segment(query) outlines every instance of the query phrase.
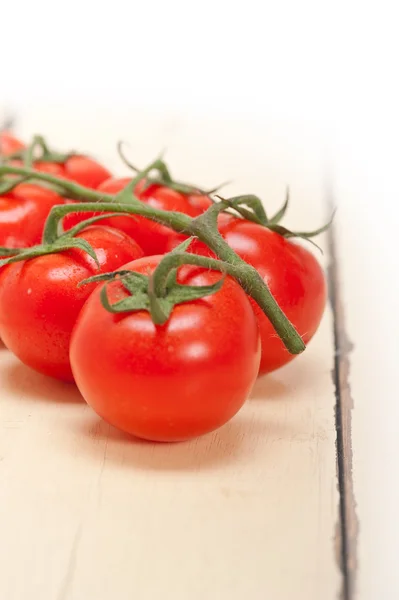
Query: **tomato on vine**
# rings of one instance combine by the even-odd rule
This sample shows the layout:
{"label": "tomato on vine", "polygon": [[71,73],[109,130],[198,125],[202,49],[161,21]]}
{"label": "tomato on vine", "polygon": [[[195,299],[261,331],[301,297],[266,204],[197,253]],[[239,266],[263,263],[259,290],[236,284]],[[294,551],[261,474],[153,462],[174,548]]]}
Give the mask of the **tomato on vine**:
{"label": "tomato on vine", "polygon": [[[276,263],[279,253],[283,266],[285,253],[299,247],[288,238],[295,237],[310,237],[323,231],[326,227],[310,234],[294,233],[280,225],[279,221],[287,206],[288,199],[281,210],[270,220],[259,198],[253,195],[238,196],[211,204],[207,210],[192,217],[182,210],[166,210],[159,208],[157,192],[162,190],[161,201],[166,188],[170,197],[177,192],[186,202],[192,193],[198,198],[193,187],[173,181],[162,159],[157,159],[131,180],[107,183],[110,191],[92,190],[69,181],[42,173],[34,175],[31,169],[0,166],[0,175],[35,178],[60,188],[64,194],[79,201],[79,211],[86,217],[101,209],[101,215],[107,215],[107,219],[125,219],[136,224],[144,221],[166,229],[168,238],[161,247],[169,246],[171,229],[178,236],[198,237],[198,245],[205,244],[207,248],[207,265],[216,270],[221,269],[236,279],[259,310],[260,318],[267,320],[267,327],[260,322],[263,337],[264,359],[260,372],[266,372],[277,368],[305,349],[304,339],[310,339],[317,327],[325,301],[325,284],[323,275],[312,279],[320,284],[313,289],[316,300],[313,306],[311,297],[302,286],[284,288],[284,281],[279,281],[277,274],[273,273],[277,286],[273,287],[267,277],[268,259],[273,258]],[[53,207],[47,221],[44,235],[47,240],[56,241],[59,234],[61,221],[66,221],[69,214],[77,212],[77,204]],[[319,269],[317,261],[308,259],[306,250],[297,250],[298,261],[292,260],[293,268],[291,281],[301,277],[297,274],[305,272]],[[292,312],[292,323],[284,314],[284,298],[279,298],[278,285],[285,289],[287,310]],[[300,311],[307,314],[314,313],[313,321],[300,319]],[[198,265],[198,255],[194,254],[190,257],[191,264]],[[225,211],[238,213],[240,218],[229,215],[222,217]],[[298,333],[295,327],[296,322],[307,330]],[[274,345],[274,338],[282,341],[279,348]],[[255,252],[258,236],[260,241],[259,253]],[[277,249],[274,257],[272,240],[278,240],[273,246]],[[140,240],[145,246],[146,240],[144,235]],[[218,220],[222,236],[217,232]],[[212,253],[221,260],[211,259]],[[264,260],[266,272],[262,272]],[[135,194],[144,196],[139,200]],[[284,356],[278,355],[282,348]],[[189,212],[194,209],[190,203]]]}
{"label": "tomato on vine", "polygon": [[9,248],[28,247],[40,243],[46,219],[52,207],[63,203],[63,198],[53,191],[35,184],[24,183],[18,185],[4,195],[0,196],[0,246]]}
{"label": "tomato on vine", "polygon": [[[63,237],[50,251],[45,245],[40,247],[42,254],[35,256],[36,248],[29,249],[18,258],[19,262],[10,263],[1,274],[0,297],[0,336],[4,343],[22,362],[41,373],[66,381],[73,381],[72,373],[69,361],[69,344],[72,330],[80,310],[94,288],[95,284],[78,287],[80,282],[97,273],[117,269],[120,265],[143,255],[142,250],[134,241],[122,232],[108,227],[91,225],[72,238]],[[89,243],[100,266],[87,251],[87,244]]]}
{"label": "tomato on vine", "polygon": [[[150,314],[151,296],[146,304],[146,291],[151,292],[151,278],[148,284],[140,278],[116,280],[98,287],[89,298],[78,318],[71,340],[70,359],[75,380],[85,400],[106,421],[127,433],[153,441],[181,441],[207,433],[221,426],[234,416],[246,400],[258,373],[260,354],[259,335],[255,317],[245,293],[234,279],[228,276],[222,282],[220,273],[199,267],[183,266],[178,270],[177,285],[170,286],[170,295],[188,293],[205,285],[207,295],[175,304],[165,324],[154,324]],[[144,277],[150,275],[162,260],[162,256],[151,256],[134,261],[122,267],[124,273],[131,271]],[[218,283],[218,291],[210,294],[208,287]],[[106,309],[102,298],[105,291],[108,304]],[[110,304],[117,312],[109,312]],[[167,302],[167,297],[160,302]]]}
{"label": "tomato on vine", "polygon": [[86,187],[94,189],[98,187],[102,182],[111,177],[110,171],[97,161],[87,156],[74,152],[66,153],[62,153],[52,150],[42,136],[35,136],[29,146],[27,147],[11,137],[6,135],[3,144],[6,149],[5,154],[9,157],[8,164],[18,167],[27,166],[41,172],[47,173],[62,178],[74,181]]}
{"label": "tomato on vine", "polygon": [[[180,236],[171,228],[141,216],[132,217],[124,216],[115,216],[103,221],[108,225],[120,229],[137,241],[146,255],[151,255],[165,253],[174,242],[178,242],[185,237]],[[166,186],[155,184],[147,185],[146,181],[140,181],[135,188],[135,194],[138,199],[152,207],[164,210],[180,212],[193,217],[197,216],[206,210],[213,203],[205,194],[184,194]],[[129,183],[131,178],[110,178],[97,187],[97,191],[109,194],[119,194]],[[88,212],[69,213],[64,219],[63,224],[65,231],[88,217]],[[91,216],[102,212],[92,212]]]}
{"label": "tomato on vine", "polygon": [[[297,330],[306,344],[310,341],[318,329],[324,312],[327,299],[327,288],[326,279],[322,268],[312,252],[296,241],[289,239],[267,227],[223,213],[218,218],[219,231],[226,242],[240,257],[255,268],[268,286],[279,307]],[[262,347],[259,375],[263,375],[284,366],[296,356],[288,352],[279,336],[277,336],[269,319],[255,301],[250,298],[259,325]],[[189,251],[204,256],[216,256],[201,240],[195,239],[190,243]],[[169,251],[175,247],[176,241],[172,242]]]}
{"label": "tomato on vine", "polygon": [[[324,312],[327,299],[327,289],[326,280],[322,267],[312,252],[301,243],[284,237],[278,233],[260,225],[237,219],[220,228],[222,235],[231,248],[243,259],[256,268],[269,288],[280,308],[301,336],[305,344],[311,340],[319,326]],[[288,352],[281,340],[276,334],[270,321],[255,302],[250,299],[258,321],[262,344],[262,354],[260,366],[260,375],[274,370],[290,362],[295,357]]]}

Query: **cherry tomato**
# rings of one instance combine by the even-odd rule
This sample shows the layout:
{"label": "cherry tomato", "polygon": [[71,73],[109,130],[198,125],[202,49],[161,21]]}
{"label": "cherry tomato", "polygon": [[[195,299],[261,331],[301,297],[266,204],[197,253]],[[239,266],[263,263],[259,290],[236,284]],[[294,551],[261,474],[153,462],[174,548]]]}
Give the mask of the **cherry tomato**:
{"label": "cherry tomato", "polygon": [[63,176],[65,179],[65,170],[62,164],[51,162],[46,162],[38,161],[33,164],[35,170],[62,178]]}
{"label": "cherry tomato", "polygon": [[[264,227],[242,219],[238,219],[222,213],[219,217],[219,231],[231,248],[244,260],[256,268],[263,278],[280,307],[307,344],[318,329],[325,307],[327,296],[327,289],[325,277],[322,268],[312,253],[297,242],[286,238]],[[257,318],[261,337],[262,351],[259,375],[270,372],[290,362],[296,356],[289,353],[275,332],[269,320],[253,299],[249,298]],[[215,257],[214,253],[198,239],[193,239],[187,251],[206,256]],[[176,243],[167,250],[172,250]]]}
{"label": "cherry tomato", "polygon": [[[139,243],[146,255],[152,255],[166,252],[168,247],[172,246],[174,241],[183,239],[187,236],[180,236],[170,228],[140,216],[127,217],[123,216],[110,218],[105,220],[106,224],[124,231]],[[135,195],[142,201],[153,207],[165,210],[181,212],[190,216],[194,217],[204,212],[211,202],[209,198],[195,194],[187,196],[164,186],[154,184],[145,189],[145,183],[141,182],[136,186]],[[116,179],[110,178],[98,187],[98,191],[110,194],[117,194],[127,186],[130,180],[129,178]],[[77,223],[98,213],[77,213],[68,214],[63,221],[64,230],[68,230]]]}
{"label": "cherry tomato", "polygon": [[86,187],[92,188],[96,188],[103,182],[111,177],[110,171],[96,161],[88,157],[79,155],[74,155],[67,159],[63,166],[64,168],[65,177],[74,181]]}
{"label": "cherry tomato", "polygon": [[[208,297],[175,306],[167,323],[161,326],[154,325],[149,314],[143,311],[115,315],[105,310],[100,301],[101,284],[94,292],[82,310],[72,336],[70,353],[71,363],[76,382],[84,398],[103,419],[122,430],[139,437],[155,441],[176,441],[185,440],[211,431],[227,422],[242,406],[249,394],[258,372],[260,353],[259,334],[252,309],[244,292],[234,280],[227,276],[221,289]],[[209,285],[220,279],[220,273],[203,269],[185,266],[179,270],[178,283],[193,285]],[[123,267],[145,274],[153,270],[162,257],[154,256],[131,262]],[[113,281],[106,290],[111,303],[127,295],[120,281]]]}
{"label": "cherry tomato", "polygon": [[[63,165],[58,163],[50,162],[37,161],[32,165],[35,170],[53,175],[57,177],[65,177]],[[24,168],[24,162],[20,159],[13,159],[7,163],[11,166]]]}
{"label": "cherry tomato", "polygon": [[[77,288],[79,282],[99,272],[94,260],[84,251],[79,249],[72,249],[63,252],[41,256],[9,265],[1,275],[0,298],[0,336],[5,344],[22,362],[40,372],[65,381],[73,381],[69,360],[69,344],[72,330],[80,310],[97,284],[90,284]],[[90,226],[75,237],[87,240],[95,251],[101,266],[100,272],[112,271],[128,261],[143,255],[142,251],[134,241],[122,232],[107,227],[97,226]]]}
{"label": "cherry tomato", "polygon": [[63,163],[46,162],[38,161],[34,163],[34,168],[39,171],[48,173],[56,176],[65,178],[76,182],[83,186],[95,189],[104,181],[110,178],[111,174],[106,168],[96,161],[86,156],[75,155],[70,157]]}
{"label": "cherry tomato", "polygon": [[[86,156],[81,156],[75,155],[70,157],[63,163],[40,161],[35,161],[33,167],[35,170],[53,175],[57,177],[73,180],[83,186],[95,189],[104,181],[110,178],[111,174],[108,170],[96,161]],[[16,166],[23,167],[23,161],[18,159],[10,161],[11,166]]]}
{"label": "cherry tomato", "polygon": [[4,196],[0,196],[0,246],[12,248],[21,247],[28,247],[40,243],[45,222],[50,211],[53,206],[63,203],[63,199],[56,193],[48,189],[32,184],[20,184]]}
{"label": "cherry tomato", "polygon": [[[240,257],[256,268],[263,278],[280,307],[307,344],[318,329],[325,308],[327,297],[326,280],[322,269],[312,252],[299,243],[286,238],[262,226],[242,220],[236,219],[222,226],[221,233],[228,244]],[[258,320],[262,345],[262,354],[259,375],[264,374],[283,366],[294,358],[286,349],[281,340],[276,334],[269,320],[254,301],[250,299]]]}
{"label": "cherry tomato", "polygon": [[213,203],[209,196],[201,194],[191,194],[187,196],[189,204],[199,211],[197,212],[200,214],[206,211]]}
{"label": "cherry tomato", "polygon": [[22,142],[13,136],[8,132],[2,131],[4,132],[0,132],[0,156],[6,156],[26,147]]}

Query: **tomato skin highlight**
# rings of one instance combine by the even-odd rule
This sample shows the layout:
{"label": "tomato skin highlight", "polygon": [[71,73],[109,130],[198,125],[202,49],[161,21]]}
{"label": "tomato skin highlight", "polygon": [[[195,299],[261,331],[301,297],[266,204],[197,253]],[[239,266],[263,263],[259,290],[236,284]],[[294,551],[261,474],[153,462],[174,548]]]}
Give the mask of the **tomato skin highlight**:
{"label": "tomato skin highlight", "polygon": [[[322,268],[312,252],[299,243],[285,238],[260,225],[243,220],[235,219],[221,227],[221,234],[232,249],[243,259],[258,270],[282,310],[300,334],[307,345],[318,328],[325,309],[327,298],[327,290],[326,279]],[[258,322],[262,345],[262,354],[260,366],[260,375],[276,370],[294,359],[295,355],[290,354],[276,334],[269,320],[256,303],[250,298]]]}
{"label": "tomato skin highlight", "polygon": [[107,227],[91,226],[76,236],[88,241],[95,251],[101,266],[100,272],[93,259],[85,252],[79,249],[72,249],[59,253],[42,256],[8,265],[1,275],[0,298],[0,336],[4,343],[23,363],[42,373],[66,381],[74,381],[69,361],[69,343],[72,330],[82,306],[97,284],[93,284],[77,287],[79,282],[95,274],[114,270],[127,261],[144,255],[138,245],[122,232]]}
{"label": "tomato skin highlight", "polygon": [[[252,309],[244,292],[234,280],[227,276],[221,290],[206,298],[175,306],[168,322],[161,326],[155,326],[146,310],[115,315],[106,311],[100,301],[101,284],[93,293],[80,314],[72,335],[70,357],[75,380],[84,398],[100,416],[112,425],[128,433],[147,440],[168,442],[186,440],[209,432],[221,426],[234,416],[248,397],[258,372],[260,353],[259,333]],[[220,273],[186,265],[179,270],[178,282],[193,285],[208,285],[220,279]],[[146,274],[154,269],[162,257],[153,256],[134,261],[122,267]],[[126,296],[126,292],[118,280],[107,286],[107,293],[111,303]]]}
{"label": "tomato skin highlight", "polygon": [[[141,247],[146,255],[164,254],[172,246],[174,241],[187,238],[165,226],[138,215],[120,216],[104,219],[105,224],[117,228],[131,236]],[[144,182],[139,182],[135,190],[135,195],[143,202],[155,208],[171,211],[178,211],[193,217],[198,216],[210,205],[211,201],[208,197],[200,195],[185,195],[172,189],[156,184],[150,185],[146,190]],[[131,180],[130,178],[110,178],[101,184],[96,190],[109,194],[116,194],[123,190]],[[95,215],[101,214],[101,212],[89,213],[78,213],[67,214],[63,221],[64,230],[67,230],[83,220]]]}
{"label": "tomato skin highlight", "polygon": [[52,207],[56,205],[63,204],[63,198],[51,190],[32,184],[20,184],[5,196],[0,196],[0,246],[11,248],[26,247],[39,244],[41,240],[45,222]]}

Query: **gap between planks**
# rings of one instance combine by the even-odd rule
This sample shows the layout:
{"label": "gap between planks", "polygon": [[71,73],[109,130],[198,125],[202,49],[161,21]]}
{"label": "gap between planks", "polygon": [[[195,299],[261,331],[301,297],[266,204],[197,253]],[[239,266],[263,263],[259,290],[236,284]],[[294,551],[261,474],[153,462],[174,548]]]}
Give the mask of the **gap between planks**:
{"label": "gap between planks", "polygon": [[[350,361],[349,356],[353,347],[346,330],[345,315],[337,253],[337,236],[335,224],[328,231],[328,244],[329,258],[328,275],[329,295],[333,316],[334,360],[332,375],[336,395],[335,417],[336,431],[337,473],[339,497],[339,517],[337,525],[336,542],[337,559],[342,573],[343,580],[341,594],[341,600],[354,600],[357,565],[357,546],[359,525],[356,510],[356,502],[353,489],[352,411],[354,407],[350,384]],[[332,188],[327,187],[327,206],[330,213],[337,205]]]}

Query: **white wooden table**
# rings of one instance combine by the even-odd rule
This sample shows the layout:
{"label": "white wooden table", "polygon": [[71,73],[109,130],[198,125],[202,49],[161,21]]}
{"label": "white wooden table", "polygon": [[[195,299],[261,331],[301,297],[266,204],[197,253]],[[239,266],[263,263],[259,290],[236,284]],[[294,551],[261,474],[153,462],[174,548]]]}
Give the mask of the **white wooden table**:
{"label": "white wooden table", "polygon": [[[344,225],[342,235],[327,234],[321,241],[332,297],[317,335],[303,355],[283,369],[258,381],[251,397],[239,414],[221,430],[186,444],[156,445],[127,438],[101,421],[81,399],[76,388],[42,377],[21,364],[4,348],[0,348],[0,596],[3,600],[159,600],[271,599],[276,600],[350,600],[354,597],[358,531],[352,467],[351,427],[353,395],[349,389],[348,320],[342,286],[351,281],[349,266],[342,269],[337,258],[351,245]],[[20,115],[15,132],[27,137],[39,129],[63,148],[78,146],[107,161],[115,171],[121,170],[114,149],[116,139],[130,140],[132,160],[144,164],[166,146],[173,172],[181,178],[210,186],[224,180],[235,179],[225,193],[253,192],[261,196],[273,212],[283,200],[285,185],[290,184],[292,203],[287,224],[300,228],[318,227],[331,212],[331,191],[327,185],[322,141],[288,125],[238,123],[148,115],[131,116],[127,111],[114,115],[79,114],[67,119],[59,108],[42,114]],[[366,583],[359,597],[368,599]],[[353,363],[359,370],[360,356]],[[352,321],[357,310],[349,310]]]}

